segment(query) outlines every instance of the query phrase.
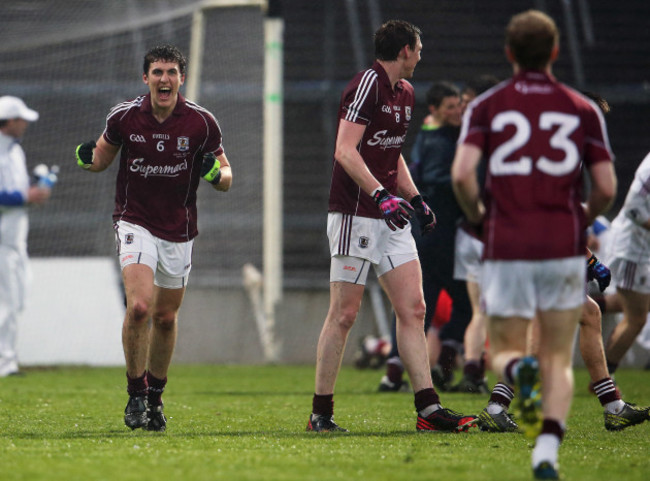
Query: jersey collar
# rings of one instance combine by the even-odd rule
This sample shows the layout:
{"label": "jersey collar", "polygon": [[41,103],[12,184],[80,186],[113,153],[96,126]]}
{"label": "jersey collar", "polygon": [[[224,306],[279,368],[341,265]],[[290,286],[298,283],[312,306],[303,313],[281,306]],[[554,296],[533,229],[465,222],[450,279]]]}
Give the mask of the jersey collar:
{"label": "jersey collar", "polygon": [[[391,92],[393,88],[387,73],[381,64],[376,60],[372,66],[372,69],[376,71],[378,75],[378,82],[382,84]],[[395,87],[395,91],[403,90],[402,79],[397,81]]]}

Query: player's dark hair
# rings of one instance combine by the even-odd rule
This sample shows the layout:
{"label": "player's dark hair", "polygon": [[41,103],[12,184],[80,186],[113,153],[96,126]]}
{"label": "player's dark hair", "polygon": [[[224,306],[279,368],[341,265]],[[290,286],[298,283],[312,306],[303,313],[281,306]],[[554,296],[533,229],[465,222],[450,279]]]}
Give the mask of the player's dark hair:
{"label": "player's dark hair", "polygon": [[471,92],[475,96],[480,95],[489,89],[493,87],[499,83],[499,79],[495,76],[490,74],[482,74],[469,80],[461,90],[461,94],[467,92]]}
{"label": "player's dark hair", "polygon": [[143,70],[144,74],[148,74],[151,63],[158,61],[162,61],[176,63],[179,65],[181,75],[186,74],[187,62],[185,57],[177,47],[169,44],[162,44],[164,45],[159,45],[152,48],[145,54],[143,66]]}
{"label": "player's dark hair", "polygon": [[433,106],[439,108],[445,97],[460,97],[460,91],[453,83],[446,81],[440,81],[431,85],[426,94],[427,105]]}
{"label": "player's dark hair", "polygon": [[599,95],[593,92],[587,91],[582,91],[583,95],[584,95],[593,101],[601,110],[603,114],[608,114],[611,109],[609,104],[606,99]]}
{"label": "player's dark hair", "polygon": [[527,70],[543,70],[550,60],[554,46],[559,43],[559,32],[553,19],[543,12],[536,10],[528,10],[512,17],[506,29],[506,45],[510,50],[515,60],[520,67]]}
{"label": "player's dark hair", "polygon": [[375,58],[379,60],[390,61],[396,60],[402,48],[407,45],[414,50],[421,35],[421,30],[414,25],[406,21],[400,20],[389,20],[380,27],[374,34],[375,54]]}
{"label": "player's dark hair", "polygon": [[1,120],[0,121],[0,128],[1,128],[8,124],[9,120],[10,119],[3,119]]}

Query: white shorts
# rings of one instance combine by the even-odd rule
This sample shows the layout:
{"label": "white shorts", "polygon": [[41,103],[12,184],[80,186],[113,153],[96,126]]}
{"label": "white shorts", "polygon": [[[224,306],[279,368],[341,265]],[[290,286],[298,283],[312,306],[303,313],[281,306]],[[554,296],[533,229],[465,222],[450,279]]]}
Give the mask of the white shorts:
{"label": "white shorts", "polygon": [[488,316],[533,318],[537,311],[568,310],[582,305],[586,299],[586,259],[582,256],[538,261],[520,261],[488,260],[484,261],[481,275],[482,303]]}
{"label": "white shorts", "polygon": [[467,233],[464,229],[458,228],[456,232],[454,266],[454,279],[464,281],[478,283],[480,280],[483,250],[483,242]]}
{"label": "white shorts", "polygon": [[404,229],[391,230],[383,219],[375,219],[338,213],[329,213],[327,229],[329,241],[331,258],[330,283],[339,281],[365,285],[369,267],[372,264],[377,276],[380,277],[387,272],[407,262],[418,259],[417,249],[411,233],[411,227],[409,223]]}
{"label": "white shorts", "polygon": [[618,257],[614,257],[610,262],[609,267],[617,288],[619,288],[645,294],[650,294],[650,263],[639,263]]}
{"label": "white shorts", "polygon": [[122,269],[131,264],[143,264],[149,266],[154,273],[154,284],[159,287],[171,289],[177,289],[186,287],[191,267],[193,240],[181,243],[166,241],[154,236],[146,228],[124,221],[117,221],[114,225],[118,258]]}

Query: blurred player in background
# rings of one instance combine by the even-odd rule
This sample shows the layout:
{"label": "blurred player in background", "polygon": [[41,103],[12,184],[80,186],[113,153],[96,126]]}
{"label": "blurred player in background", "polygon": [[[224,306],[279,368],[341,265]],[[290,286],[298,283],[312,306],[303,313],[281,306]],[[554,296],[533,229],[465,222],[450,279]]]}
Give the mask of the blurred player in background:
{"label": "blurred player in background", "polygon": [[[454,279],[465,283],[472,312],[470,321],[465,330],[463,339],[464,355],[463,376],[457,385],[451,386],[450,390],[454,392],[464,392],[482,394],[489,392],[485,377],[485,364],[484,351],[487,334],[487,329],[485,316],[480,306],[480,269],[483,247],[479,234],[474,227],[462,219],[457,228],[455,238],[453,275]],[[472,100],[499,82],[497,78],[488,74],[478,76],[466,83],[461,92],[461,106],[463,113]],[[483,186],[484,174],[484,162],[479,169],[479,184]]]}
{"label": "blurred player in background", "polygon": [[[412,219],[412,231],[416,244],[422,272],[424,297],[426,305],[425,328],[429,330],[440,293],[444,288],[452,300],[451,317],[439,330],[435,327],[426,335],[439,337],[440,349],[435,358],[430,356],[432,378],[436,389],[443,391],[449,390],[457,355],[462,352],[463,336],[471,317],[471,307],[464,282],[453,280],[454,246],[457,224],[463,215],[454,195],[451,183],[450,169],[454,157],[461,120],[460,91],[455,85],[446,81],[432,83],[426,95],[427,105],[433,121],[423,124],[416,138],[412,152],[409,168],[416,186],[428,203],[435,206],[437,214],[436,230],[425,235],[420,234],[420,226],[417,219]],[[387,364],[386,374],[380,382],[379,391],[398,390],[404,383],[401,378],[403,369],[400,362],[397,342],[393,339],[393,350]]]}
{"label": "blurred player in background", "polygon": [[607,257],[616,285],[616,294],[621,302],[623,317],[621,321],[614,329],[606,343],[606,354],[609,370],[612,374],[645,325],[650,307],[650,154],[648,154],[638,167],[621,209],[611,224],[609,248]]}
{"label": "blurred player in background", "polygon": [[377,30],[374,37],[376,60],[372,67],[357,74],[344,90],[341,100],[329,203],[328,232],[331,254],[330,289],[330,307],[321,332],[318,344],[314,395],[307,430],[319,432],[347,431],[334,422],[334,389],[349,332],[357,318],[369,268],[374,268],[380,283],[387,294],[397,317],[397,342],[414,390],[417,415],[416,430],[464,431],[475,424],[475,416],[464,416],[442,407],[431,380],[423,325],[425,310],[421,284],[422,276],[409,220],[415,214],[423,231],[431,230],[435,224],[435,217],[420,195],[412,180],[401,151],[414,106],[414,89],[406,79],[411,78],[419,60],[422,47],[419,29],[406,21],[390,20]]}
{"label": "blurred player in background", "polygon": [[80,144],[76,149],[77,165],[91,172],[100,172],[107,169],[121,149],[113,217],[117,248],[126,296],[126,311],[122,335],[126,363],[129,400],[125,410],[125,424],[132,429],[141,428],[164,432],[166,424],[161,397],[167,381],[167,374],[176,341],[178,312],[182,302],[191,268],[193,239],[198,235],[196,197],[200,178],[207,180],[218,191],[228,191],[232,181],[231,169],[222,145],[221,130],[214,116],[202,107],[184,98],[178,91],[185,81],[186,58],[175,46],[161,45],[151,49],[144,57],[143,79],[150,93],[116,105],[108,114],[104,132],[97,141]]}
{"label": "blurred player in background", "polygon": [[[574,336],[585,299],[585,230],[599,214],[607,209],[615,196],[616,184],[604,119],[599,109],[584,96],[558,82],[551,74],[551,66],[559,54],[559,33],[554,21],[543,12],[532,10],[513,16],[506,30],[506,56],[513,66],[513,78],[473,101],[466,112],[452,172],[454,187],[468,220],[483,227],[484,255],[481,284],[488,321],[492,367],[500,379],[516,386],[521,422],[535,428],[539,422],[537,391],[541,379],[543,421],[532,455],[533,474],[538,479],[558,479],[558,454],[573,393],[572,352]],[[530,322],[536,315],[540,323],[538,359],[526,356],[526,333]],[[481,198],[476,168],[483,156],[488,161],[485,188]],[[591,189],[586,204],[581,204],[583,163],[589,174]],[[554,236],[546,235],[552,229]]]}
{"label": "blurred player in background", "polygon": [[51,195],[50,187],[31,185],[26,165],[25,155],[20,142],[30,122],[38,120],[39,114],[26,106],[22,99],[12,96],[1,96],[0,101],[0,377],[20,374],[16,348],[18,318],[24,307],[28,280],[28,254],[27,250],[28,230],[28,217],[27,206],[31,204],[37,205],[45,203]]}

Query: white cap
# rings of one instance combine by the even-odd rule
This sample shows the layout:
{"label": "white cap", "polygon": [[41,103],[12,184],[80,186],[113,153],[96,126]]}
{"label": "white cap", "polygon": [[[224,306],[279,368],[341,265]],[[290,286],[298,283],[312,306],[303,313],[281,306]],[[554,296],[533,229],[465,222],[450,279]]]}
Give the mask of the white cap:
{"label": "white cap", "polygon": [[20,118],[24,120],[32,122],[38,120],[39,116],[38,112],[27,107],[23,100],[17,97],[11,96],[2,96],[0,99],[0,120]]}

